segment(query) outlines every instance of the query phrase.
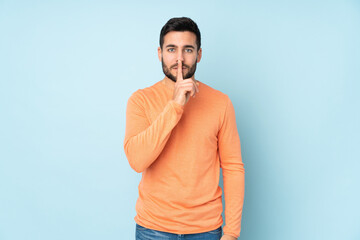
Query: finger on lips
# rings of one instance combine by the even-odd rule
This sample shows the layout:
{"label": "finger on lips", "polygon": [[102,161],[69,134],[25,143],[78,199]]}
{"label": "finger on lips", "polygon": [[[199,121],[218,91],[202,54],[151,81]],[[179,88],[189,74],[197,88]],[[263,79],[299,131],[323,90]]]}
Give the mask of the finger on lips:
{"label": "finger on lips", "polygon": [[178,69],[177,74],[178,75],[177,78],[179,79],[183,79],[182,72],[182,63],[179,59],[178,61],[178,66],[177,71]]}
{"label": "finger on lips", "polygon": [[[177,73],[177,79],[180,80],[184,80],[183,77],[182,67],[182,63],[181,60],[178,60]],[[198,82],[194,82],[195,90],[196,91],[190,91],[193,92],[192,96],[194,97],[197,92],[199,92],[198,86],[199,84]]]}

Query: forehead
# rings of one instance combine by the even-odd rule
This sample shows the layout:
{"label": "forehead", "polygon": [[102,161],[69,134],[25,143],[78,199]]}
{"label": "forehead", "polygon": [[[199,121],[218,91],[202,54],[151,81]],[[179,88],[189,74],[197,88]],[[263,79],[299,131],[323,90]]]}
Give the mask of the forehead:
{"label": "forehead", "polygon": [[164,45],[166,48],[166,45],[170,44],[178,46],[189,45],[193,45],[195,48],[196,44],[196,36],[193,32],[187,31],[182,32],[178,31],[169,31],[164,37]]}

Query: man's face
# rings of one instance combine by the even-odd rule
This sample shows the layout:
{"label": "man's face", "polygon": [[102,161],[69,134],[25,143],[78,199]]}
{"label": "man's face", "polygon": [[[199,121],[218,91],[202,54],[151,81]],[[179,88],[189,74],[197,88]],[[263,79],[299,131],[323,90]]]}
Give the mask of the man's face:
{"label": "man's face", "polygon": [[182,61],[183,71],[183,79],[194,78],[194,74],[196,70],[196,65],[201,59],[202,49],[197,50],[196,39],[196,35],[193,33],[188,31],[182,32],[175,31],[171,31],[164,36],[164,41],[162,51],[160,47],[158,49],[158,55],[159,59],[162,63],[162,66],[164,74],[173,81],[176,82],[177,72],[177,61],[180,60]]}

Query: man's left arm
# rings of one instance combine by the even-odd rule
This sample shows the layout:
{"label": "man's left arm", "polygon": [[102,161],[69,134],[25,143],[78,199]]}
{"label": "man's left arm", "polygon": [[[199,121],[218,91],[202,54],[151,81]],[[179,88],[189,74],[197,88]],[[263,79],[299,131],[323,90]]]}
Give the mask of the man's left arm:
{"label": "man's left arm", "polygon": [[240,236],[242,212],[244,199],[245,181],[245,172],[244,165],[242,161],[240,140],[237,128],[235,112],[233,105],[229,97],[227,95],[227,102],[223,120],[218,135],[218,149],[220,157],[220,164],[223,174],[223,182],[225,202],[225,222],[226,224],[223,229],[224,235],[221,239],[224,240],[230,239],[228,240],[236,239]]}

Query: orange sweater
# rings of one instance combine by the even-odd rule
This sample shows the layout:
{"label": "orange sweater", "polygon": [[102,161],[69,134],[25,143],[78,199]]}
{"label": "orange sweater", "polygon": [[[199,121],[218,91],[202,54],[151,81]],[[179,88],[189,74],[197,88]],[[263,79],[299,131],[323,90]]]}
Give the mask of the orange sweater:
{"label": "orange sweater", "polygon": [[225,220],[226,224],[223,229],[224,234],[232,235],[237,238],[240,236],[242,211],[244,196],[244,166],[242,162],[240,141],[237,129],[234,108],[231,101],[227,95],[199,81],[199,91],[194,98],[190,97],[184,107],[172,100],[175,83],[169,79],[165,78],[151,86],[135,91],[128,100],[126,112],[126,127],[124,143],[124,150],[130,165],[136,172],[143,174],[138,188],[139,194],[136,204],[136,210],[137,214],[134,219],[137,224],[155,230],[180,234],[188,234],[204,232],[216,229],[223,224],[222,213],[222,190],[219,185],[220,167],[222,168],[225,203]]}

